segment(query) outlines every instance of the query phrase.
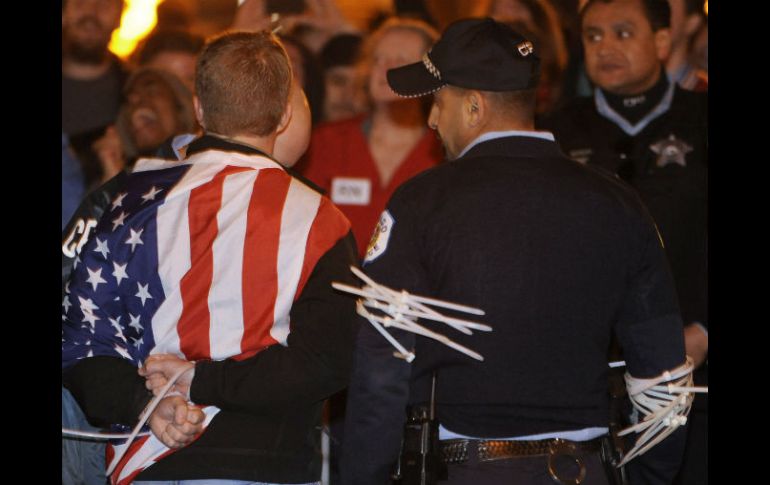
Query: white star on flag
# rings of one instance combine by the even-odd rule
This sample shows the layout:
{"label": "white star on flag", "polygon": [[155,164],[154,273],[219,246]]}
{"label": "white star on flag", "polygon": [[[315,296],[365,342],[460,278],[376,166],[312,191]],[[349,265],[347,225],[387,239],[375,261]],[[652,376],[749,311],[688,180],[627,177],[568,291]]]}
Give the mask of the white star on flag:
{"label": "white star on flag", "polygon": [[162,192],[163,189],[158,189],[157,190],[155,186],[152,186],[150,190],[141,197],[143,200],[142,204],[151,200],[154,200],[156,195],[161,192]]}
{"label": "white star on flag", "polygon": [[70,305],[71,307],[72,305],[72,304],[69,300],[68,296],[66,294],[62,302],[62,305],[65,309],[65,313],[68,313]]}
{"label": "white star on flag", "polygon": [[118,353],[125,358],[129,360],[133,360],[133,359],[126,349],[116,344],[114,346],[114,350]]}
{"label": "white star on flag", "polygon": [[130,320],[129,326],[133,328],[138,332],[142,332],[143,331],[143,327],[140,323],[140,316],[134,316],[133,314],[129,313]]}
{"label": "white star on flag", "polygon": [[116,332],[115,336],[120,338],[125,341],[126,339],[123,333],[122,327],[119,325],[119,321],[121,317],[122,316],[118,316],[117,319],[109,318],[109,320],[113,328],[115,328]]}
{"label": "white star on flag", "polygon": [[143,337],[138,338],[140,339],[135,339],[133,345],[137,348],[139,348],[139,346],[143,345]]}
{"label": "white star on flag", "polygon": [[96,243],[97,247],[92,251],[101,253],[106,260],[106,258],[110,251],[107,245],[107,240],[103,241],[101,241],[97,236],[96,241]]}
{"label": "white star on flag", "polygon": [[81,297],[78,297],[80,304],[80,308],[83,313],[90,312],[88,313],[94,312],[92,311],[100,308],[94,304],[91,299],[85,299]]}
{"label": "white star on flag", "polygon": [[95,331],[95,324],[97,320],[100,320],[100,318],[95,316],[96,315],[89,311],[84,311],[83,314],[83,322],[87,322],[89,323],[91,328],[90,329],[93,334]]}
{"label": "white star on flag", "polygon": [[121,265],[116,262],[113,262],[114,270],[112,274],[116,279],[118,286],[122,279],[126,279],[129,277],[126,271],[127,262]]}
{"label": "white star on flag", "polygon": [[150,294],[148,290],[149,283],[145,285],[141,285],[138,281],[137,283],[138,287],[138,291],[136,295],[135,296],[140,298],[142,302],[142,306],[144,306],[146,299],[151,299],[153,298]]}
{"label": "white star on flag", "polygon": [[124,222],[128,214],[121,210],[121,214],[116,218],[112,220],[113,227],[112,231],[114,231],[120,226],[124,225]]}
{"label": "white star on flag", "polygon": [[131,249],[132,253],[134,252],[136,245],[140,244],[144,244],[141,239],[141,235],[144,229],[140,229],[137,233],[132,227],[130,230],[131,235],[124,243],[131,245]]}
{"label": "white star on flag", "polygon": [[118,194],[113,201],[111,206],[111,210],[115,210],[117,207],[121,207],[123,199],[127,196],[127,192],[123,192],[119,194]]}
{"label": "white star on flag", "polygon": [[98,284],[107,282],[101,276],[102,269],[101,267],[96,270],[91,270],[90,268],[86,268],[89,274],[89,278],[85,281],[92,284],[93,290],[96,291]]}

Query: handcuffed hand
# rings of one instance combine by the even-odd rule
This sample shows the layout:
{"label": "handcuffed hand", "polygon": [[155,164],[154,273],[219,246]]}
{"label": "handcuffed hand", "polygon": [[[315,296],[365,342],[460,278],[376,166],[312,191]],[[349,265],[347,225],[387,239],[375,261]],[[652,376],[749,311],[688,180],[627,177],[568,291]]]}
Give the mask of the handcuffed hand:
{"label": "handcuffed hand", "polygon": [[152,391],[155,396],[159,394],[161,390],[167,383],[177,372],[182,371],[182,375],[177,379],[172,389],[179,392],[188,400],[190,399],[190,388],[194,374],[195,363],[184,360],[172,354],[156,354],[148,357],[138,371],[138,374],[146,378],[145,384],[148,390]]}
{"label": "handcuffed hand", "polygon": [[191,405],[181,396],[175,395],[162,399],[151,415],[148,422],[152,432],[163,444],[172,449],[180,448],[192,442],[203,429],[204,414],[198,407]]}

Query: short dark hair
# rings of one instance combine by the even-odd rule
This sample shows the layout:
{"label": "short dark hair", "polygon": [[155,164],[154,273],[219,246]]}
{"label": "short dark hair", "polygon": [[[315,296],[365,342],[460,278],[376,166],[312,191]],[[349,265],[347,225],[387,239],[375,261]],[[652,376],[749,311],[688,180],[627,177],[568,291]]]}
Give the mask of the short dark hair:
{"label": "short dark hair", "polygon": [[[671,8],[668,0],[636,0],[639,1],[646,16],[653,32],[670,27]],[[614,0],[588,0],[580,11],[581,26],[584,19],[585,13],[589,10],[591,6],[597,3],[610,3]]]}
{"label": "short dark hair", "polygon": [[[494,112],[509,119],[514,119],[518,121],[531,121],[535,115],[537,88],[530,88],[521,90],[509,91],[497,91],[475,90],[481,93],[488,102],[495,108]],[[465,88],[452,85],[448,85],[443,88],[449,87],[461,95],[465,95],[474,89]]]}
{"label": "short dark hair", "polygon": [[285,50],[276,36],[268,31],[255,32],[237,32],[225,33],[215,37],[206,44],[197,61],[195,82],[196,92],[203,111],[203,121],[207,131],[230,136],[245,133],[266,136],[276,130],[287,106],[292,77],[291,66]]}
{"label": "short dark hair", "polygon": [[531,88],[522,90],[497,92],[487,91],[482,91],[485,96],[493,102],[495,106],[500,108],[500,112],[505,113],[507,117],[512,117],[522,121],[526,121],[534,119],[536,106],[536,88]]}
{"label": "short dark hair", "polygon": [[339,66],[352,66],[357,62],[361,46],[363,42],[363,38],[359,34],[343,33],[335,36],[325,43],[319,54],[319,58],[321,66],[324,71]]}

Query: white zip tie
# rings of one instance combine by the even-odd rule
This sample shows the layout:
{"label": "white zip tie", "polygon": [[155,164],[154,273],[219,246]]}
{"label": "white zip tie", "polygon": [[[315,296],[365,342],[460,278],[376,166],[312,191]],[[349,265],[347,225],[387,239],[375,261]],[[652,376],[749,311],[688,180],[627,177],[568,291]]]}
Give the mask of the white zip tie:
{"label": "white zip tie", "polygon": [[[472,330],[491,331],[492,327],[483,323],[445,316],[426,305],[431,305],[476,315],[485,315],[484,311],[477,308],[436,299],[409,294],[405,289],[399,292],[377,283],[356,267],[351,266],[351,271],[366,284],[360,288],[337,282],[332,283],[333,288],[361,297],[357,303],[357,313],[367,319],[382,336],[397,349],[396,356],[411,362],[416,358],[414,353],[404,348],[385,328],[392,327],[434,339],[476,360],[483,361],[482,355],[452,340],[417,323],[416,319],[426,319],[443,323],[467,335],[473,335]],[[368,311],[366,307],[381,311],[385,316],[378,316]]]}
{"label": "white zip tie", "polygon": [[483,356],[474,351],[455,342],[445,336],[430,330],[410,320],[401,317],[397,318],[385,317],[379,317],[366,312],[366,315],[359,312],[363,316],[371,321],[373,320],[382,324],[385,328],[390,326],[421,335],[430,338],[434,339],[479,361],[484,361]]}
{"label": "white zip tie", "polygon": [[708,387],[693,386],[692,372],[694,368],[692,357],[687,356],[684,364],[676,369],[664,372],[659,376],[649,379],[636,379],[626,371],[625,376],[629,397],[635,409],[645,416],[641,421],[620,431],[617,436],[624,436],[632,432],[641,433],[633,446],[617,466],[623,466],[635,457],[643,454],[666,438],[680,426],[685,425],[696,392],[707,393]]}
{"label": "white zip tie", "polygon": [[[151,433],[147,431],[139,433],[132,437],[132,433],[112,433],[89,431],[77,430],[69,428],[62,428],[62,435],[74,437],[86,437],[104,440],[117,439],[126,439],[130,438],[130,442],[138,436],[143,436]],[[167,384],[168,389],[164,387],[165,392],[159,396],[166,397],[172,393],[167,392],[182,373],[175,375],[170,383],[172,385]],[[145,421],[141,421],[142,426]]]}
{"label": "white zip tie", "polygon": [[[94,432],[78,430],[67,428],[62,428],[62,435],[73,437],[84,437],[104,440],[115,439],[124,439],[129,437],[131,433],[114,433]],[[151,433],[148,431],[139,433],[138,437]]]}
{"label": "white zip tie", "polygon": [[[408,296],[410,300],[448,309],[454,310],[466,313],[474,314],[483,316],[486,313],[482,310],[477,308],[436,299],[410,294],[404,290],[399,293]],[[398,293],[396,291],[375,282],[362,271],[354,266],[349,267],[353,273],[375,289],[384,290],[393,293]]]}
{"label": "white zip tie", "polygon": [[141,429],[159,403],[166,395],[179,377],[189,369],[183,368],[173,375],[162,389],[158,395],[153,398],[140,416],[139,421],[134,428],[128,438],[123,449],[115,456],[106,472],[106,476],[111,475],[122,458],[130,447],[129,445],[133,442],[138,435]]}
{"label": "white zip tie", "polygon": [[369,321],[379,333],[389,341],[399,352],[404,359],[411,363],[415,359],[415,354],[408,351],[373,318],[370,318],[370,314],[365,310],[361,301],[357,301],[357,310],[358,314],[363,316],[369,320]]}
{"label": "white zip tie", "polygon": [[[489,331],[493,330],[490,326],[476,322],[453,318],[444,316],[436,312],[428,313],[407,308],[397,309],[401,314],[414,317],[428,319],[445,323],[462,332],[468,335],[472,335],[472,332],[467,328],[471,328],[484,331]],[[384,311],[388,306],[378,301],[369,299],[364,301],[364,305]]]}

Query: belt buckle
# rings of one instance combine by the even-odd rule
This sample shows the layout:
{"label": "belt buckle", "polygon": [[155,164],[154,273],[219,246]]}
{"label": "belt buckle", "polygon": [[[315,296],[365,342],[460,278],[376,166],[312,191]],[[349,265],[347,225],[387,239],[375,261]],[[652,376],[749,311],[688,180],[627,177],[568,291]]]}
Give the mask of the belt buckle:
{"label": "belt buckle", "polygon": [[[577,450],[575,444],[562,439],[557,438],[550,446],[548,461],[548,472],[552,479],[557,483],[564,485],[580,485],[585,478],[586,473],[586,469],[582,459],[577,454]],[[560,476],[556,470],[555,465],[555,459],[562,455],[567,456],[575,461],[579,468],[578,476],[575,478],[565,478]]]}

